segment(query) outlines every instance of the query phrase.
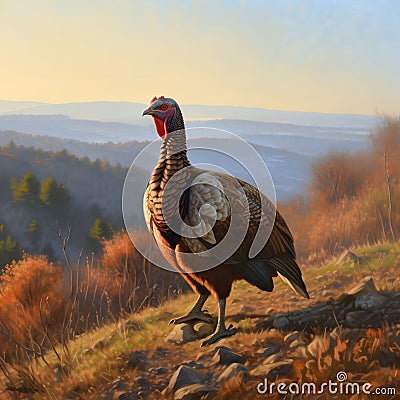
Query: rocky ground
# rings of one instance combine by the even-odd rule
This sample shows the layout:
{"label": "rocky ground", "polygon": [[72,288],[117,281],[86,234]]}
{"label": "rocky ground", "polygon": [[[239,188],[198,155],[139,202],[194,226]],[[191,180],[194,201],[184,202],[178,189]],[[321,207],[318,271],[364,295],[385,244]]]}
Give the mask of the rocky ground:
{"label": "rocky ground", "polygon": [[[372,277],[366,277],[360,283],[336,298],[331,293],[330,300],[312,305],[306,308],[285,313],[278,313],[266,318],[262,316],[252,316],[257,333],[249,336],[252,340],[249,347],[235,343],[228,346],[218,344],[208,351],[200,352],[191,359],[172,366],[168,360],[174,348],[170,346],[160,347],[152,351],[136,351],[130,354],[129,366],[139,373],[133,382],[126,378],[117,379],[101,398],[106,399],[120,399],[172,398],[177,400],[225,398],[258,398],[257,385],[266,378],[272,382],[323,382],[343,370],[352,382],[366,382],[362,372],[378,372],[388,374],[381,382],[388,387],[396,387],[396,373],[391,374],[385,370],[400,365],[400,325],[396,326],[400,321],[400,293],[377,291]],[[166,338],[164,342],[181,345],[207,336],[215,327],[204,323],[177,325]],[[375,367],[370,357],[369,350],[374,351]],[[236,315],[230,320],[234,321],[241,317]],[[355,367],[359,370],[346,372]],[[283,397],[277,393],[277,398]],[[342,398],[352,398],[348,395]]]}
{"label": "rocky ground", "polygon": [[[239,329],[237,334],[208,347],[200,347],[201,339],[214,330],[214,324],[197,323],[174,326],[168,325],[169,320],[184,313],[195,299],[195,295],[187,294],[165,303],[156,309],[148,309],[96,330],[87,332],[68,344],[68,363],[47,357],[47,366],[38,362],[27,371],[35,381],[35,394],[28,394],[4,389],[1,398],[124,400],[136,399],[339,399],[378,398],[377,395],[316,393],[297,394],[293,393],[281,394],[276,391],[264,395],[256,390],[272,384],[314,383],[318,391],[321,384],[331,380],[338,383],[338,376],[344,382],[371,383],[371,392],[377,388],[396,388],[397,394],[379,395],[380,399],[400,399],[399,375],[400,361],[400,245],[379,245],[343,253],[339,258],[323,265],[303,266],[304,278],[310,294],[310,300],[298,297],[284,284],[277,279],[273,293],[265,293],[242,281],[236,283],[228,300],[227,321]],[[209,300],[205,305],[212,315],[217,315],[215,301]]]}

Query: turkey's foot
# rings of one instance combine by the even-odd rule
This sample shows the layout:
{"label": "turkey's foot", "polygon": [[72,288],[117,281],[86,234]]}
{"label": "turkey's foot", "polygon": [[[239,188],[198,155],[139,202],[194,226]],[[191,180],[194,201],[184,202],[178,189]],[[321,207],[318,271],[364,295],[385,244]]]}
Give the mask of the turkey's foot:
{"label": "turkey's foot", "polygon": [[206,310],[204,311],[199,311],[195,310],[197,311],[191,311],[187,314],[183,316],[169,321],[169,325],[174,324],[180,324],[193,321],[196,320],[202,321],[208,323],[213,323],[213,321],[212,317]]}
{"label": "turkey's foot", "polygon": [[232,335],[236,334],[238,330],[231,325],[228,326],[228,328],[223,327],[217,328],[216,332],[215,332],[207,339],[201,343],[201,347],[213,344],[226,337],[232,336]]}

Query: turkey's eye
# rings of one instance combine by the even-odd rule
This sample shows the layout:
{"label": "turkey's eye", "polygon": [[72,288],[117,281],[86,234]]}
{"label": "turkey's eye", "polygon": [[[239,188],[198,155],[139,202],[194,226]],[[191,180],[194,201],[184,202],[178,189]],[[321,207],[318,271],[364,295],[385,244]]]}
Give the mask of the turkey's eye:
{"label": "turkey's eye", "polygon": [[164,111],[168,109],[168,105],[167,104],[163,104],[159,107],[161,110],[165,110]]}

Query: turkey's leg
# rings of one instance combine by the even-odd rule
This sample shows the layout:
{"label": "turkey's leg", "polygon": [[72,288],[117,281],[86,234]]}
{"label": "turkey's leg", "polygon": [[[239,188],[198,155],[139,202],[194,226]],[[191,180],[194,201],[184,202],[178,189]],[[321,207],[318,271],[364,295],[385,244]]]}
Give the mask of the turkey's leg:
{"label": "turkey's leg", "polygon": [[226,300],[225,298],[218,300],[219,310],[218,321],[216,329],[214,333],[206,340],[200,346],[204,346],[215,343],[224,337],[228,337],[234,335],[238,330],[230,324],[227,329],[225,323],[225,318]]}
{"label": "turkey's leg", "polygon": [[185,315],[179,318],[173,319],[168,324],[179,324],[187,322],[194,320],[198,320],[210,323],[212,322],[212,318],[210,314],[205,309],[203,312],[202,308],[209,296],[209,294],[200,294],[196,302],[190,311]]}

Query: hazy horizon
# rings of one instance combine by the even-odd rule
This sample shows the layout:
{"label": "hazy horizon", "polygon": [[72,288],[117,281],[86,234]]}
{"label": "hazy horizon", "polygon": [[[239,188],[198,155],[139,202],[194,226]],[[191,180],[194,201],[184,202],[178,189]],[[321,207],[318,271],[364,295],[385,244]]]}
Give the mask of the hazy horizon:
{"label": "hazy horizon", "polygon": [[[201,103],[181,103],[180,106],[193,106],[216,107],[234,107],[246,109],[255,109],[271,111],[278,111],[298,113],[326,114],[335,115],[351,115],[374,116],[378,113],[377,112],[365,113],[341,112],[315,111],[312,110],[308,111],[285,109],[278,109],[262,107],[258,107],[235,105],[223,104]],[[36,105],[40,104],[45,105],[70,105],[77,104],[100,103],[128,103],[140,105],[145,106],[149,103],[145,101],[117,100],[104,100],[100,99],[81,101],[53,102],[40,101],[32,99],[16,99],[0,98],[0,102],[21,103],[32,103]],[[0,111],[0,115],[4,113],[3,111]]]}

